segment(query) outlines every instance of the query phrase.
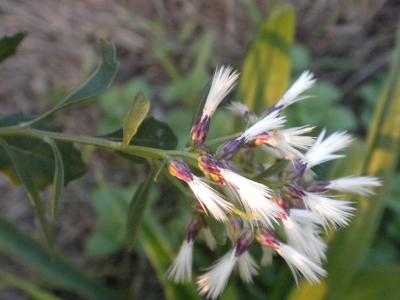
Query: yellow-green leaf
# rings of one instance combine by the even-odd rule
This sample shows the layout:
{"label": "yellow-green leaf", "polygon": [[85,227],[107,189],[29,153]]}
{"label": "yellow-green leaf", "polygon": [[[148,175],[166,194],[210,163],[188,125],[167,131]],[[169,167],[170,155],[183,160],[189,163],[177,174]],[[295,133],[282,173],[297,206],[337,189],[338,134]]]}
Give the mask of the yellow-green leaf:
{"label": "yellow-green leaf", "polygon": [[139,127],[146,117],[150,109],[150,102],[147,98],[142,92],[136,95],[131,107],[127,114],[123,127],[123,145],[124,147],[128,146],[130,142],[137,132]]}
{"label": "yellow-green leaf", "polygon": [[272,106],[285,92],[289,84],[291,68],[291,48],[293,43],[295,23],[295,13],[293,8],[289,5],[277,5],[272,11],[270,16],[262,26],[259,36],[250,51],[245,61],[241,77],[240,88],[240,95],[241,99],[245,100],[248,106],[255,111],[260,112],[267,106]]}

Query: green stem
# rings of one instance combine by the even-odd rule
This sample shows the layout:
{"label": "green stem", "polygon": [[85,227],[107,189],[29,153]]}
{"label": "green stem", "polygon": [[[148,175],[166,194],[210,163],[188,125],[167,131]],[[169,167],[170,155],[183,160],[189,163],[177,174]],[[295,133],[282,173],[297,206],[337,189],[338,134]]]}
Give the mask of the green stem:
{"label": "green stem", "polygon": [[148,159],[162,159],[170,157],[180,157],[188,159],[191,161],[196,161],[196,155],[181,151],[175,150],[167,150],[148,147],[131,145],[123,147],[122,142],[112,141],[102,138],[87,136],[69,134],[35,129],[15,126],[10,127],[4,127],[0,128],[0,136],[25,136],[43,139],[47,137],[55,140],[76,143],[90,145],[135,155]]}

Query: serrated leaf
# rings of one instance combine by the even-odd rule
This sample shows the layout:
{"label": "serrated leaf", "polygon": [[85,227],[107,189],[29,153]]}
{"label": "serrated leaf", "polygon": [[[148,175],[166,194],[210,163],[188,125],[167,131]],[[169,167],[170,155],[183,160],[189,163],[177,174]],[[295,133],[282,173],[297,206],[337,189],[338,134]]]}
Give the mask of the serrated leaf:
{"label": "serrated leaf", "polygon": [[272,11],[270,16],[262,26],[261,31],[258,37],[246,58],[241,77],[240,86],[240,99],[246,99],[246,103],[253,111],[262,112],[266,106],[272,106],[283,95],[287,88],[289,83],[291,67],[291,48],[293,43],[295,20],[295,14],[293,8],[289,5],[277,5]]}
{"label": "serrated leaf", "polygon": [[[20,157],[26,169],[34,171],[34,175],[32,179],[37,189],[42,190],[49,184],[53,183],[55,166],[54,159],[54,155],[52,150],[47,143],[39,139],[25,136],[4,137],[4,139]],[[64,178],[65,184],[81,176],[85,173],[86,168],[82,160],[80,152],[74,147],[72,143],[64,142],[55,142],[58,148],[63,161],[65,174]],[[4,150],[0,148],[0,171],[7,175],[11,182],[18,185],[20,181],[13,168],[11,160],[6,154]],[[32,119],[22,114],[16,114],[0,119],[0,126],[11,126],[23,122],[31,120]],[[35,128],[44,129],[50,131],[59,131],[59,128],[40,125]]]}
{"label": "serrated leaf", "polygon": [[354,217],[350,226],[340,232],[336,233],[328,251],[328,264],[327,268],[329,276],[323,284],[326,288],[321,292],[319,287],[312,287],[306,283],[301,286],[298,292],[293,293],[291,300],[307,299],[300,295],[307,295],[308,299],[321,299],[330,300],[343,299],[348,293],[354,279],[357,275],[369,251],[370,246],[378,227],[389,194],[399,158],[400,141],[400,31],[399,29],[394,61],[391,66],[391,70],[385,86],[382,92],[368,136],[368,145],[367,152],[362,163],[350,159],[347,161],[349,166],[353,166],[352,172],[367,175],[379,176],[385,186],[381,188],[377,188],[377,195],[369,198],[361,197],[350,198],[358,203],[356,216]]}
{"label": "serrated leaf", "polygon": [[54,156],[54,166],[55,164],[54,173],[53,186],[53,190],[51,198],[51,212],[54,219],[57,209],[62,197],[64,189],[65,178],[64,169],[64,165],[60,151],[56,143],[51,139],[45,140],[50,146],[53,152]]}
{"label": "serrated leaf", "polygon": [[128,146],[132,139],[137,133],[139,127],[142,123],[146,117],[150,109],[150,102],[147,98],[142,92],[136,95],[134,100],[127,114],[123,127],[123,147]]}
{"label": "serrated leaf", "polygon": [[137,233],[143,217],[148,202],[149,196],[149,189],[152,183],[157,170],[155,167],[149,174],[146,179],[138,188],[130,202],[128,212],[126,224],[126,238],[128,249],[132,250]]}
{"label": "serrated leaf", "polygon": [[0,63],[7,59],[8,57],[13,56],[16,52],[18,45],[20,44],[27,34],[27,33],[23,32],[19,32],[11,36],[5,36],[1,38],[0,39]]}
{"label": "serrated leaf", "polygon": [[48,245],[51,250],[53,246],[53,239],[51,231],[47,220],[45,207],[37,189],[32,179],[33,175],[26,167],[23,161],[21,156],[16,152],[2,139],[0,139],[0,146],[5,150],[11,161],[17,175],[20,181],[24,186],[27,192],[35,211],[38,218]]}
{"label": "serrated leaf", "polygon": [[52,286],[62,289],[71,291],[84,297],[84,299],[99,300],[112,300],[118,298],[100,284],[89,279],[75,268],[68,262],[56,253],[52,259],[48,255],[38,244],[27,235],[23,233],[11,223],[0,217],[0,251],[16,260],[17,262],[29,267],[43,278]]}

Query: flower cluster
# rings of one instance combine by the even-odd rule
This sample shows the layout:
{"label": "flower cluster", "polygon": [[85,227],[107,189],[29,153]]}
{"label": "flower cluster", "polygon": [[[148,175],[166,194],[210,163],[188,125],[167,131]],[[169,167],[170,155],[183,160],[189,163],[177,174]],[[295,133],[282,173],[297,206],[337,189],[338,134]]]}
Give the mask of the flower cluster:
{"label": "flower cluster", "polygon": [[[273,254],[277,254],[285,260],[292,272],[296,281],[302,276],[311,283],[319,283],[327,274],[323,267],[326,257],[327,246],[321,236],[326,229],[337,229],[348,225],[355,210],[351,202],[340,200],[334,193],[353,193],[361,195],[373,194],[370,188],[380,186],[380,181],[373,177],[360,177],[352,176],[326,181],[318,181],[312,169],[320,164],[343,157],[338,152],[350,145],[353,139],[347,132],[338,132],[327,136],[324,129],[317,138],[308,135],[315,127],[307,126],[283,129],[287,118],[282,115],[282,110],[294,103],[308,98],[302,94],[314,85],[315,80],[310,72],[304,72],[275,105],[259,116],[249,110],[244,104],[233,102],[227,107],[231,113],[242,117],[246,122],[248,128],[236,137],[220,146],[215,153],[211,153],[205,144],[211,119],[217,108],[235,85],[239,74],[229,67],[220,67],[215,73],[202,113],[191,130],[192,150],[198,154],[197,167],[204,174],[196,176],[183,160],[176,159],[169,162],[169,173],[187,183],[196,199],[196,215],[188,227],[186,237],[174,262],[168,271],[168,277],[176,282],[181,283],[192,278],[192,262],[194,242],[199,233],[203,231],[207,243],[213,250],[217,245],[209,226],[210,217],[221,223],[225,228],[226,234],[232,244],[232,248],[204,273],[197,280],[199,292],[208,298],[215,299],[222,293],[235,267],[243,281],[250,282],[259,269],[259,265],[249,252],[251,246],[257,243],[263,247],[263,256],[260,262],[261,267],[271,263]],[[278,172],[273,172],[275,165],[257,164],[252,153],[260,150],[274,156],[279,163],[286,162]],[[233,163],[241,161],[242,170]]]}

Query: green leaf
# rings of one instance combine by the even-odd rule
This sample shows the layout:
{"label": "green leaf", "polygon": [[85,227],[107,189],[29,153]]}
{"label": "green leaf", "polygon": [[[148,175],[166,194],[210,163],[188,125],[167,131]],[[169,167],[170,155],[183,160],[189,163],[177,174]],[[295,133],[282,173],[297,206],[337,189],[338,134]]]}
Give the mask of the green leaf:
{"label": "green leaf", "polygon": [[[26,169],[32,171],[32,179],[37,189],[42,190],[49,184],[53,183],[55,166],[54,155],[52,149],[46,142],[36,138],[22,136],[4,137],[4,139],[7,143],[20,158],[22,163]],[[80,153],[71,143],[65,142],[55,142],[58,148],[64,164],[65,184],[83,175],[86,169],[81,157]],[[12,183],[17,184],[21,183],[12,165],[12,162],[3,149],[0,148],[0,171],[4,173],[9,178]],[[0,126],[11,126],[25,121],[29,121],[30,118],[21,114],[16,114],[0,119]],[[42,128],[51,131],[59,131],[58,128],[41,126],[35,128]]]}
{"label": "green leaf", "polygon": [[32,179],[32,175],[29,169],[27,169],[22,157],[16,152],[2,139],[0,139],[0,146],[2,146],[11,160],[16,173],[19,179],[23,184],[28,194],[30,200],[34,208],[40,223],[47,243],[51,250],[53,246],[53,240],[51,232],[48,223],[46,215],[45,207],[40,196],[35,184]]}
{"label": "green leaf", "polygon": [[61,300],[61,298],[59,298],[36,285],[25,280],[22,280],[15,277],[10,274],[4,272],[0,272],[0,284],[5,284],[7,285],[23,291],[33,299],[36,300]]}
{"label": "green leaf", "polygon": [[87,80],[84,84],[51,109],[50,110],[27,122],[20,124],[26,126],[33,124],[66,107],[80,103],[102,93],[110,87],[119,69],[119,64],[116,57],[116,52],[115,45],[105,40],[101,40],[101,46],[102,62],[91,76]]}
{"label": "green leaf", "polygon": [[330,300],[343,299],[347,294],[369,251],[370,246],[378,227],[392,184],[399,159],[400,140],[400,31],[399,30],[394,62],[391,66],[391,70],[379,100],[377,109],[368,136],[368,147],[364,159],[360,164],[359,160],[347,160],[348,166],[355,173],[377,176],[383,181],[384,187],[377,189],[377,195],[369,198],[361,197],[351,198],[358,203],[356,216],[354,217],[350,226],[335,235],[331,243],[328,254],[328,264],[327,268],[329,276],[323,284],[324,288],[318,287],[312,287],[308,284],[304,283],[297,293],[293,293],[291,300],[310,299],[326,299]]}
{"label": "green leaf", "polygon": [[116,57],[116,52],[115,45],[110,42],[106,40],[102,40],[101,45],[102,63],[83,85],[75,91],[70,94],[67,98],[57,105],[57,110],[64,108],[68,106],[76,104],[95,96],[100,94],[110,87],[116,75],[119,68],[119,64]]}
{"label": "green leaf", "polygon": [[152,183],[157,170],[156,168],[153,168],[149,175],[148,175],[146,179],[138,188],[130,202],[128,212],[126,224],[126,238],[127,244],[129,249],[132,250],[138,230],[142,221],[148,201],[149,197],[149,189]]}
{"label": "green leaf", "polygon": [[168,299],[173,300],[178,299],[193,300],[197,299],[197,300],[201,299],[198,295],[194,286],[190,284],[177,285],[167,279],[165,274],[174,259],[174,255],[171,249],[171,247],[166,237],[167,236],[155,219],[148,216],[143,221],[140,233],[140,239],[147,256],[157,273],[157,275],[166,293]]}
{"label": "green leaf", "polygon": [[[172,150],[176,148],[178,142],[177,138],[171,128],[165,123],[158,120],[153,117],[147,117],[143,122],[138,129],[136,134],[131,141],[129,145],[147,146],[145,147],[157,148],[167,150]],[[121,128],[117,130],[104,136],[102,136],[115,141],[122,141],[123,131]],[[143,159],[133,155],[122,153],[121,152],[121,156],[132,160],[136,162],[144,162]]]}
{"label": "green leaf", "polygon": [[143,121],[146,117],[150,109],[150,102],[147,98],[142,92],[136,95],[134,100],[127,114],[123,127],[123,147],[128,146],[130,142],[137,132],[139,127]]}
{"label": "green leaf", "polygon": [[63,195],[65,178],[64,169],[64,165],[60,151],[56,143],[51,139],[44,140],[51,146],[54,156],[54,164],[55,164],[53,184],[53,191],[51,199],[51,210],[53,218],[56,214],[56,211]]}
{"label": "green leaf", "polygon": [[295,13],[292,7],[288,5],[277,5],[272,11],[270,16],[263,25],[259,36],[246,58],[242,73],[240,85],[240,99],[246,99],[247,104],[253,111],[260,112],[267,106],[272,106],[285,92],[289,84],[291,67],[291,49],[294,35],[295,17]]}
{"label": "green leaf", "polygon": [[16,52],[18,45],[20,44],[27,34],[27,33],[23,32],[19,32],[11,36],[5,36],[0,39],[0,63],[7,59],[8,57],[13,56]]}
{"label": "green leaf", "polygon": [[108,300],[119,299],[107,289],[98,283],[91,280],[82,274],[69,263],[56,254],[51,259],[47,254],[38,244],[27,235],[23,233],[11,223],[0,217],[0,251],[15,259],[18,262],[28,266],[53,286],[63,289],[68,290],[81,295],[84,299],[103,300]]}

